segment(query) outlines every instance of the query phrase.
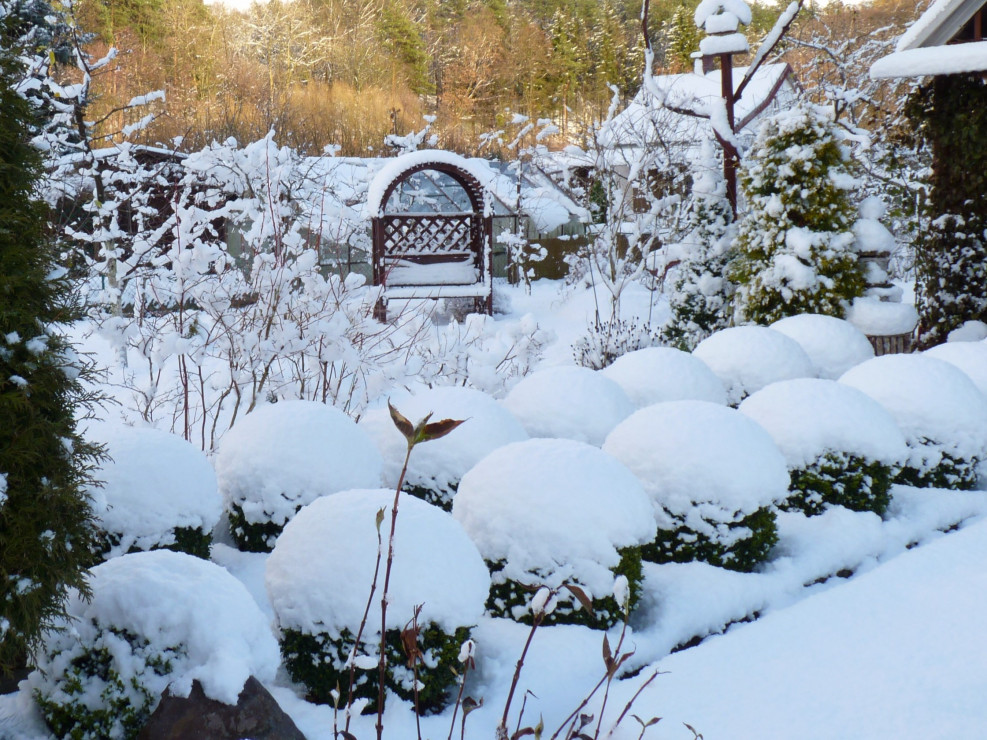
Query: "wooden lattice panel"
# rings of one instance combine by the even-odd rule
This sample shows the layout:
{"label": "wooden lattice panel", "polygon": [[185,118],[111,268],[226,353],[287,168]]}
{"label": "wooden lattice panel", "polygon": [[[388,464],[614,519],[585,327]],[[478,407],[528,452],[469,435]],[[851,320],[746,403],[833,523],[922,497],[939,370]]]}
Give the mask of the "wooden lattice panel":
{"label": "wooden lattice panel", "polygon": [[477,229],[476,217],[471,214],[403,214],[384,216],[383,224],[384,256],[436,255],[471,251]]}

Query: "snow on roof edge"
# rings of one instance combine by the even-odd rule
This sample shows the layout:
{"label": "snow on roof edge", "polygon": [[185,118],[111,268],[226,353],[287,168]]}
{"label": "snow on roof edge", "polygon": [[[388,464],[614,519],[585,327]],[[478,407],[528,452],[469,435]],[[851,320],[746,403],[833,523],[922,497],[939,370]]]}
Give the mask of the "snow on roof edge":
{"label": "snow on roof edge", "polygon": [[869,74],[872,79],[879,79],[954,74],[987,71],[987,41],[936,47],[914,48],[895,52],[878,60],[871,66]]}

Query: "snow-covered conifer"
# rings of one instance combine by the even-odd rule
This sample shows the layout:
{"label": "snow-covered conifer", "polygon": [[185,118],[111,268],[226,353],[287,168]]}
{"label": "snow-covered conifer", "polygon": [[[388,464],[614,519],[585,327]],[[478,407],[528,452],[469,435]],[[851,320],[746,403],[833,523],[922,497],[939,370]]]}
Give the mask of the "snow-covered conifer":
{"label": "snow-covered conifer", "polygon": [[770,117],[762,126],[742,168],[741,181],[748,209],[740,220],[735,246],[739,250],[730,274],[737,283],[736,314],[740,320],[766,324],[798,313],[819,313],[843,318],[849,301],[862,294],[865,287],[852,229],[857,214],[849,193],[858,183],[849,149],[842,143],[839,131],[824,111],[807,103]]}

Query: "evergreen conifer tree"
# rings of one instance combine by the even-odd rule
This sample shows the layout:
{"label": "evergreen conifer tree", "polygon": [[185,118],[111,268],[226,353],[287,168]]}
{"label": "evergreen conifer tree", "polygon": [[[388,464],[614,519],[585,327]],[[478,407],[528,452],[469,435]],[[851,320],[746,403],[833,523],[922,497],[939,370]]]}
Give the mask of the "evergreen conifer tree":
{"label": "evergreen conifer tree", "polygon": [[787,316],[803,313],[818,313],[842,318],[850,302],[863,293],[865,283],[856,252],[852,227],[858,214],[849,192],[858,185],[849,149],[843,144],[837,128],[823,109],[804,104],[772,116],[761,128],[741,168],[741,184],[748,208],[740,220],[736,242],[737,256],[730,269],[731,278],[738,284],[735,317],[741,321],[768,324]]}
{"label": "evergreen conifer tree", "polygon": [[10,43],[20,32],[7,16],[0,19],[0,148],[4,152],[0,170],[0,675],[25,664],[29,649],[62,611],[69,587],[85,589],[83,570],[90,562],[92,517],[85,489],[98,450],[83,442],[75,430],[75,410],[84,397],[80,383],[80,364],[57,327],[74,318],[65,283],[54,261],[54,246],[46,234],[46,208],[35,190],[42,174],[40,153],[31,143],[37,128],[37,108],[16,90],[22,73]]}
{"label": "evergreen conifer tree", "polygon": [[688,251],[682,258],[669,300],[672,313],[670,320],[661,331],[662,342],[686,351],[692,351],[697,344],[716,331],[728,327],[730,320],[730,297],[733,292],[733,286],[726,276],[728,264],[732,256],[731,245],[734,230],[732,210],[726,196],[726,186],[720,165],[711,142],[706,142],[703,149],[701,169],[694,180],[693,196],[688,213],[690,232],[682,244]]}

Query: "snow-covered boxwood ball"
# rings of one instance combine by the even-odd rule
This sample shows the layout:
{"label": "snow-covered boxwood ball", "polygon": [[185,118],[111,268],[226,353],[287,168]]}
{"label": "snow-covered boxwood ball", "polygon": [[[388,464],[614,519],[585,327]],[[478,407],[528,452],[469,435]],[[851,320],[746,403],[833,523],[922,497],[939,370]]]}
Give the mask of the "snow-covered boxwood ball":
{"label": "snow-covered boxwood ball", "polygon": [[504,399],[503,404],[520,422],[531,437],[564,438],[599,446],[611,429],[633,411],[633,405],[619,385],[597,371],[582,367],[558,366],[536,371],[522,379]]}
{"label": "snow-covered boxwood ball", "polygon": [[[642,573],[640,547],[654,540],[655,520],[647,495],[634,475],[608,454],[588,444],[564,439],[534,439],[503,446],[486,457],[464,476],[453,504],[453,514],[476,544],[491,570],[492,584],[487,605],[489,613],[531,623],[532,598],[542,585],[558,593],[546,608],[543,624],[572,623],[604,628],[614,625],[637,600]],[[629,604],[618,603],[613,591],[618,576],[627,577]],[[580,587],[594,605],[591,615],[565,584]]]}
{"label": "snow-covered boxwood ball", "polygon": [[759,326],[738,326],[719,331],[706,338],[694,349],[693,354],[707,365],[722,382],[726,389],[728,405],[737,406],[744,398],[771,383],[795,378],[816,377],[817,372],[808,355],[795,340],[775,330]]}
{"label": "snow-covered boxwood ball", "polygon": [[749,571],[765,560],[778,538],[773,507],[787,499],[789,478],[784,458],[766,431],[751,419],[731,408],[703,401],[678,401],[652,405],[635,413],[613,430],[602,447],[635,473],[650,496],[658,523],[657,539],[643,548],[644,558],[659,563],[699,560],[734,570]]}
{"label": "snow-covered boxwood ball", "polygon": [[382,460],[376,445],[352,419],[334,407],[311,401],[292,400],[261,406],[241,419],[224,435],[215,462],[218,481],[229,517],[231,533],[239,549],[264,553],[270,551],[286,522],[303,506],[321,496],[352,488],[375,488],[381,484]]}
{"label": "snow-covered boxwood ball", "polygon": [[264,681],[273,680],[279,664],[278,647],[265,617],[243,584],[218,565],[183,553],[157,551],[122,555],[90,570],[91,601],[75,593],[68,603],[67,618],[59,631],[49,632],[36,656],[36,668],[28,680],[49,727],[57,737],[78,740],[122,740],[136,737],[166,688],[174,696],[187,696],[197,680],[208,698],[234,705],[248,677]]}
{"label": "snow-covered boxwood ball", "polygon": [[923,354],[946,362],[956,367],[965,373],[973,382],[981,392],[987,395],[987,343],[980,341],[951,341],[928,349]]}
{"label": "snow-covered boxwood ball", "polygon": [[801,510],[808,515],[819,514],[828,507],[838,505],[857,511],[872,511],[882,516],[889,504],[891,483],[908,455],[904,436],[890,413],[875,401],[860,391],[832,380],[816,379],[798,379],[771,384],[741,402],[739,410],[762,426],[771,436],[784,456],[791,475],[791,493],[782,508]]}
{"label": "snow-covered boxwood ball", "polygon": [[[526,439],[528,435],[516,418],[488,394],[473,389],[451,386],[425,390],[414,395],[391,398],[394,407],[414,424],[430,413],[432,422],[446,419],[463,420],[463,424],[444,437],[416,447],[409,460],[403,488],[408,492],[447,510],[451,509],[453,496],[463,475],[489,452],[505,444]],[[407,450],[407,441],[395,426],[386,407],[367,411],[358,424],[376,443],[383,457],[385,486],[397,486]]]}
{"label": "snow-covered boxwood ball", "polygon": [[102,557],[108,558],[131,552],[168,548],[208,559],[213,531],[222,514],[222,501],[212,465],[201,451],[176,435],[152,428],[131,427],[118,423],[90,424],[86,437],[104,445],[108,458],[101,466],[97,477],[101,484],[90,490],[99,529],[99,545]]}
{"label": "snow-covered boxwood ball", "polygon": [[803,349],[809,357],[821,378],[836,380],[847,370],[852,367],[874,357],[874,349],[866,335],[848,321],[831,316],[820,314],[802,314],[784,318],[772,323],[770,328],[783,334],[796,341]]}
{"label": "snow-covered boxwood ball", "polygon": [[700,400],[726,404],[726,393],[722,383],[706,364],[690,353],[670,347],[655,347],[637,350],[622,356],[600,372],[622,388],[637,409],[658,402],[678,400]]}
{"label": "snow-covered boxwood ball", "polygon": [[875,358],[853,368],[841,377],[840,382],[862,391],[883,405],[895,419],[905,436],[909,449],[908,459],[896,481],[920,487],[971,489],[977,484],[977,466],[987,455],[987,400],[967,375],[953,365],[927,355],[886,355]]}
{"label": "snow-covered boxwood ball", "polygon": [[[367,708],[375,708],[378,691],[378,662],[385,563],[382,559],[375,595],[369,601],[369,613],[364,623],[380,541],[386,553],[394,490],[349,490],[321,498],[304,507],[285,528],[266,564],[265,583],[275,616],[285,666],[293,680],[305,686],[310,701],[332,703],[334,690],[341,690],[346,701],[351,653],[356,651],[354,697],[368,699]],[[415,700],[415,677],[418,681],[417,703],[424,713],[440,711],[448,704],[460,650],[483,613],[490,583],[489,573],[471,539],[448,513],[413,496],[401,495],[386,616],[387,687],[404,700]],[[417,605],[422,608],[417,618],[420,659],[412,670],[400,633],[411,626]]]}

